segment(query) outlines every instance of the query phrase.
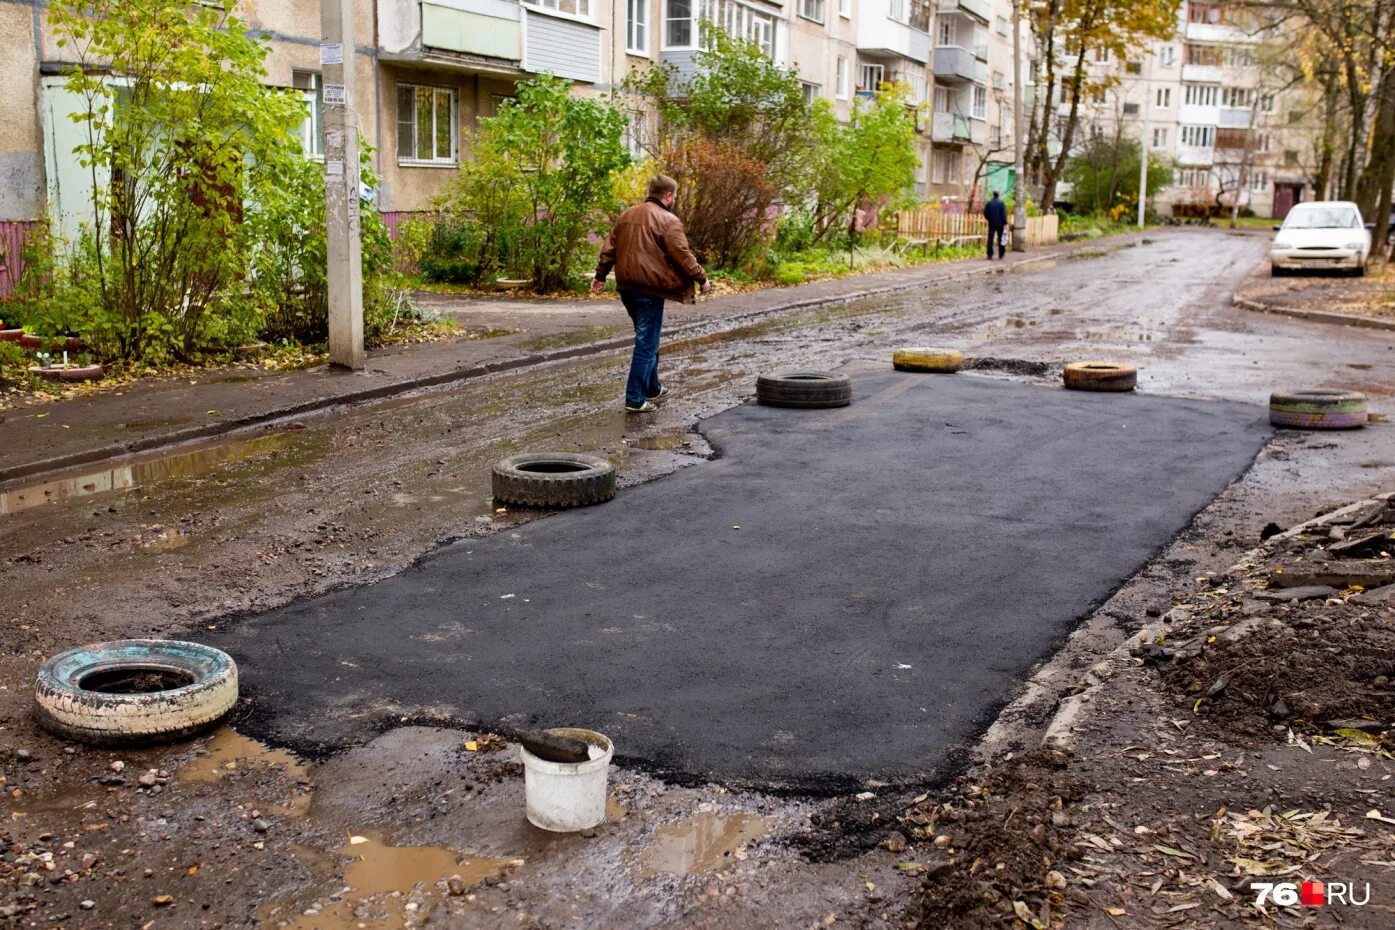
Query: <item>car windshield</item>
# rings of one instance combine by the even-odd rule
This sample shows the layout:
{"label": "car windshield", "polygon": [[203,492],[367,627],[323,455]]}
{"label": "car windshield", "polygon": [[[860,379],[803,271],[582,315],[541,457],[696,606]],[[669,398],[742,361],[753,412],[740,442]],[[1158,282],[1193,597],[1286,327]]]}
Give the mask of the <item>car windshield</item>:
{"label": "car windshield", "polygon": [[1302,210],[1296,210],[1290,213],[1284,224],[1284,229],[1349,228],[1363,228],[1358,213],[1350,208],[1337,208],[1317,208]]}

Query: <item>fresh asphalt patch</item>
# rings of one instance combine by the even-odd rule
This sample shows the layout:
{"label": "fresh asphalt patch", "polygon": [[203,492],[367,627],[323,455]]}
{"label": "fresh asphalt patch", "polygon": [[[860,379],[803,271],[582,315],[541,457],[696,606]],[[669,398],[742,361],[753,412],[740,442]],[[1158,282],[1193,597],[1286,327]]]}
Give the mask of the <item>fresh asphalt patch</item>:
{"label": "fresh asphalt patch", "polygon": [[626,491],[602,506],[574,510],[443,548],[400,575],[247,618],[206,639],[235,655],[252,709],[243,726],[278,743],[320,751],[360,742],[404,720],[447,719],[511,733],[548,726],[586,726],[611,736],[620,759],[672,776],[824,793],[863,784],[929,782],[950,774],[1031,668],[1247,467],[1271,433],[1259,407],[1146,396],[1077,393],[975,377],[885,373],[857,378],[851,408],[793,411],[745,404],[701,425],[719,458]]}

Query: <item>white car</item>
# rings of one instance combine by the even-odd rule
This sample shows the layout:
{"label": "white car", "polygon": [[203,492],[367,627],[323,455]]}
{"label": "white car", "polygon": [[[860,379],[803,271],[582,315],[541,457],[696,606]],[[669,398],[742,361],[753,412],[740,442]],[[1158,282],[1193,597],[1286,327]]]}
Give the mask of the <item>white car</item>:
{"label": "white car", "polygon": [[1291,209],[1282,225],[1274,227],[1278,232],[1269,251],[1272,275],[1277,277],[1290,270],[1307,269],[1347,269],[1357,276],[1364,275],[1372,244],[1371,235],[1355,203],[1342,201],[1320,201],[1297,204]]}

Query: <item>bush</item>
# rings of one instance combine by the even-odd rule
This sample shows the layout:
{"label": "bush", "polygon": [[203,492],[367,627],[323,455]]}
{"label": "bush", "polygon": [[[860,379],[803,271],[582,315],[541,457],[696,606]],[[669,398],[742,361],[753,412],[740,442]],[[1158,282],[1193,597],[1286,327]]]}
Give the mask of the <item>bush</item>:
{"label": "bush", "polygon": [[776,284],[783,286],[795,286],[803,283],[805,279],[805,268],[803,264],[796,262],[783,262],[775,267],[772,277]]}
{"label": "bush", "polygon": [[769,216],[775,190],[767,177],[765,165],[741,154],[739,150],[702,139],[693,139],[664,153],[664,164],[680,186],[674,208],[684,219],[689,242],[701,262],[725,268],[741,268],[752,258],[763,243],[772,225]]}
{"label": "bush", "polygon": [[416,268],[424,280],[434,282],[473,284],[480,279],[482,267],[481,260],[482,233],[479,226],[446,218],[426,226],[426,241]]}

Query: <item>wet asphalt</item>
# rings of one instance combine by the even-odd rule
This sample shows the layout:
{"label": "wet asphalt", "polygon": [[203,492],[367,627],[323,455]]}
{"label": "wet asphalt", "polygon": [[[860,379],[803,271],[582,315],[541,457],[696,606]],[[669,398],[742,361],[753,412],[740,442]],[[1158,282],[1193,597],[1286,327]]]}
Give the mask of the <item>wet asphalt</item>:
{"label": "wet asphalt", "polygon": [[675,778],[829,793],[873,783],[934,781],[952,771],[1025,674],[1246,468],[1271,433],[1260,409],[1249,405],[1130,395],[1086,394],[975,377],[880,373],[857,378],[854,406],[826,412],[742,405],[702,424],[717,459],[623,492],[610,504],[558,514],[487,538],[457,542],[390,580],[302,602],[239,623],[206,639],[237,657],[253,714],[242,726],[276,743],[323,750],[351,745],[404,720],[452,720],[510,733],[543,726],[586,726],[609,734],[621,759]]}

